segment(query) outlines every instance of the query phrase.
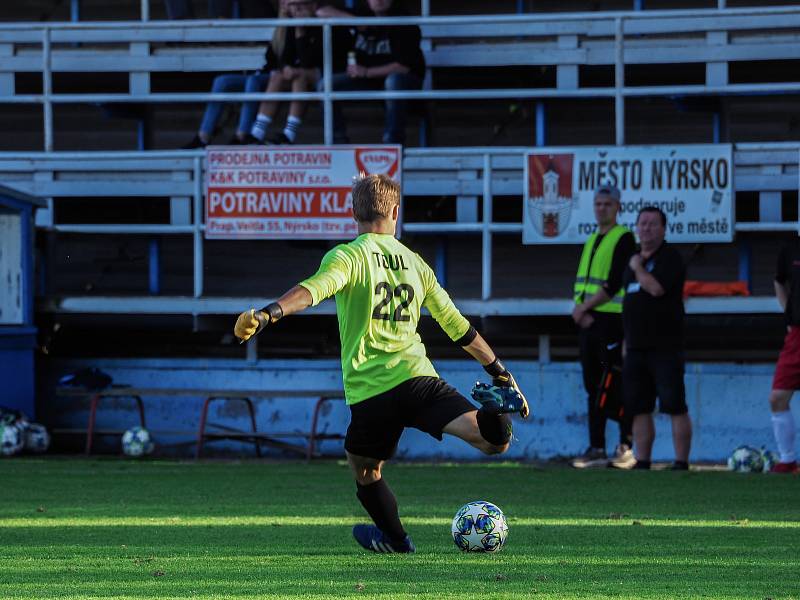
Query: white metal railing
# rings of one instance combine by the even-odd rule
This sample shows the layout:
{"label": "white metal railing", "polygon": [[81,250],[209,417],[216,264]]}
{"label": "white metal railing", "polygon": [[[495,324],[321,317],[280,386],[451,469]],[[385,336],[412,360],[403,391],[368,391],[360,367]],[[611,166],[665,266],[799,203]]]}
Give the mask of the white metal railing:
{"label": "white metal railing", "polygon": [[[48,199],[48,209],[41,211],[37,218],[38,226],[66,233],[102,234],[193,235],[193,293],[196,298],[203,296],[204,226],[204,151],[156,151],[152,152],[108,152],[0,153],[0,179],[5,185]],[[508,147],[501,148],[406,148],[403,160],[403,192],[405,196],[445,195],[480,199],[483,208],[481,221],[433,223],[401,221],[403,232],[436,235],[460,233],[480,234],[482,247],[480,296],[484,301],[492,298],[492,261],[493,235],[521,234],[522,223],[495,222],[492,213],[494,196],[523,196],[522,158],[528,148]],[[169,224],[61,224],[54,220],[54,198],[71,197],[114,197],[137,196],[166,197],[185,204],[183,213],[192,216],[187,222],[176,221]],[[734,153],[734,189],[738,191],[800,190],[800,147],[799,143],[737,144]],[[800,231],[800,222],[747,223],[735,223],[735,231]]]}
{"label": "white metal railing", "polygon": [[[800,7],[774,7],[768,8],[683,10],[432,17],[196,21],[186,22],[44,23],[0,24],[0,75],[21,71],[42,70],[42,94],[0,93],[0,103],[42,104],[45,151],[53,151],[53,105],[69,103],[143,103],[264,100],[262,99],[322,101],[324,114],[324,142],[333,143],[332,102],[367,99],[399,99],[436,100],[483,99],[614,98],[615,108],[615,142],[625,144],[625,98],[666,95],[800,93],[800,82],[730,84],[725,69],[716,68],[732,60],[800,58]],[[432,64],[458,65],[459,55],[465,46],[450,43],[460,36],[505,40],[523,36],[547,39],[541,59],[527,47],[522,47],[514,64],[553,64],[564,74],[556,88],[537,88],[334,92],[331,88],[332,62],[332,26],[365,25],[420,24],[426,41],[444,41],[441,51],[432,45],[428,51]],[[300,24],[323,27],[324,89],[319,92],[295,93],[151,93],[149,82],[150,70],[181,70],[187,63],[170,56],[169,48],[152,55],[150,44],[166,42],[262,41],[274,26]],[[53,71],[62,69],[84,71],[129,71],[136,78],[135,92],[125,94],[54,94],[52,87]],[[674,61],[707,63],[706,83],[697,85],[628,86],[624,79],[625,65]],[[580,88],[577,79],[577,66],[588,64],[613,64],[615,75],[612,87]],[[88,47],[72,61],[53,44],[130,44],[129,60],[123,61]],[[514,47],[492,42],[467,57],[485,64],[503,64]],[[41,46],[40,67],[32,67],[24,52],[14,50],[21,43]],[[221,70],[219,62],[205,66],[193,65],[193,70]],[[607,43],[593,46],[589,41],[608,39]],[[440,55],[452,57],[439,63],[434,59]],[[735,35],[745,36],[738,44],[730,37]],[[751,40],[754,30],[763,37]],[[236,63],[235,69],[247,67]]]}

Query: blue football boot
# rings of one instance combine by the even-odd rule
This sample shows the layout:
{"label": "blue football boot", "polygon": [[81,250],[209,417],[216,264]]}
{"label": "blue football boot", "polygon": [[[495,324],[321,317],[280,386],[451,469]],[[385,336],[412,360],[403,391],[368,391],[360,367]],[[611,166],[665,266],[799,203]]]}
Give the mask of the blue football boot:
{"label": "blue football boot", "polygon": [[391,541],[376,525],[361,524],[353,526],[353,535],[356,541],[365,549],[378,553],[414,553],[416,549],[411,539],[407,536],[401,542]]}
{"label": "blue football boot", "polygon": [[523,394],[514,386],[501,386],[488,384],[481,382],[476,382],[471,391],[471,395],[474,400],[485,407],[494,409],[498,413],[518,413],[524,418],[529,417],[529,409],[527,401]]}

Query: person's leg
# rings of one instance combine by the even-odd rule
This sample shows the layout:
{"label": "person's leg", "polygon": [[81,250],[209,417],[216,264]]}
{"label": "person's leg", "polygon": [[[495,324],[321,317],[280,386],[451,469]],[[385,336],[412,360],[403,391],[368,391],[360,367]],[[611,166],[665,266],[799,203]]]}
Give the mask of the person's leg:
{"label": "person's leg", "polygon": [[634,415],[633,422],[633,436],[637,461],[650,464],[653,443],[655,438],[655,428],[652,413]]}
{"label": "person's leg", "polygon": [[400,542],[406,539],[407,535],[400,520],[396,498],[382,477],[381,469],[384,461],[367,457],[358,456],[347,452],[347,459],[356,480],[358,499],[377,527],[394,542]]}
{"label": "person's leg", "polygon": [[[256,119],[251,129],[250,134],[259,141],[263,141],[266,135],[267,130],[273,119],[278,107],[278,101],[264,101],[260,105]],[[282,75],[280,71],[271,71],[269,80],[266,91],[270,93],[274,93],[283,91],[289,83]]]}
{"label": "person's leg", "polygon": [[780,462],[772,468],[774,472],[795,472],[797,468],[795,449],[796,435],[796,427],[794,418],[790,410],[790,401],[794,390],[800,389],[800,328],[792,326],[788,331],[776,367],[769,399],[773,432],[778,450]]}
{"label": "person's leg", "polygon": [[499,412],[497,403],[486,403],[477,410],[473,404],[453,387],[438,377],[416,377],[398,386],[401,391],[403,422],[404,426],[418,429],[427,433],[438,440],[442,440],[444,434],[450,434],[460,438],[486,454],[498,454],[507,450],[512,432],[512,424],[509,414]]}
{"label": "person's leg", "polygon": [[692,430],[691,420],[688,414],[684,377],[685,371],[685,364],[683,353],[679,351],[668,350],[666,351],[654,351],[649,354],[649,363],[650,369],[653,374],[661,413],[670,415],[672,422],[672,434],[675,453],[674,469],[688,469],[688,461],[691,444]]}
{"label": "person's leg", "polygon": [[512,427],[510,416],[506,414],[492,414],[482,407],[480,410],[474,410],[460,415],[445,425],[441,432],[458,437],[484,453],[490,455],[503,453],[508,450]]}
{"label": "person's leg", "polygon": [[[408,100],[386,100],[385,128],[382,142],[387,143],[397,143],[402,144],[405,140]],[[385,78],[384,85],[386,91],[399,91],[421,89],[422,83],[418,77],[411,73],[392,73]]]}
{"label": "person's leg", "polygon": [[637,461],[635,468],[642,468],[649,469],[653,442],[655,438],[655,429],[652,414],[655,409],[656,394],[654,381],[648,367],[647,352],[642,350],[629,349],[624,359],[622,377],[624,408],[625,412],[632,420],[632,428],[635,457]]}
{"label": "person's leg", "polygon": [[600,352],[602,340],[598,334],[597,321],[591,327],[578,329],[579,351],[583,383],[587,400],[587,411],[589,446],[583,454],[575,458],[571,463],[574,468],[590,468],[607,466],[606,443],[605,437],[606,417],[597,407],[596,396],[602,373],[602,366],[600,362]]}
{"label": "person's leg", "polygon": [[[213,101],[207,104],[203,119],[197,134],[200,140],[207,144],[213,135],[216,126],[223,107],[223,102]],[[246,81],[246,76],[238,74],[223,74],[214,78],[211,91],[213,93],[217,93],[238,92],[244,89]]]}
{"label": "person's leg", "polygon": [[[307,106],[307,102],[299,101],[291,101],[286,124],[282,132],[281,142],[287,141],[290,143],[294,143],[299,129],[302,124],[302,120]],[[315,89],[318,78],[315,74],[315,70],[303,70],[300,75],[293,80],[291,88],[293,92],[306,92],[310,89]]]}
{"label": "person's leg", "polygon": [[796,426],[794,418],[790,410],[790,401],[793,394],[793,390],[773,389],[770,394],[769,399],[773,432],[779,456],[780,463],[788,464],[796,462],[795,444],[796,440]]}
{"label": "person's leg", "polygon": [[692,433],[692,427],[691,420],[688,413],[680,415],[671,415],[673,444],[675,452],[675,463],[681,465],[688,463],[691,445]]}
{"label": "person's leg", "polygon": [[[243,103],[241,108],[240,117],[236,132],[236,137],[243,140],[251,129],[254,122],[259,105],[257,101]],[[255,93],[260,92],[265,89],[270,78],[270,73],[258,72],[247,77],[245,85],[245,92],[250,93]]]}
{"label": "person's leg", "polygon": [[597,408],[596,399],[597,391],[602,373],[602,367],[600,363],[600,348],[602,341],[597,334],[594,323],[592,327],[579,330],[579,348],[583,382],[587,397],[587,404],[589,443],[591,448],[606,450],[605,436],[606,418]]}
{"label": "person's leg", "polygon": [[[618,379],[615,391],[618,396],[618,402],[623,403],[623,395],[621,377],[621,370],[623,363],[622,347],[624,342],[624,334],[621,315],[609,315],[603,336],[603,361],[615,368]],[[619,435],[619,447],[624,446],[630,449],[633,447],[632,424],[632,418],[623,411],[622,417],[618,419]]]}
{"label": "person's leg", "polygon": [[356,481],[358,499],[376,525],[358,524],[353,529],[353,536],[363,548],[376,552],[414,552],[414,546],[407,537],[399,518],[396,499],[382,477],[381,469],[384,461],[393,455],[403,430],[400,406],[395,388],[377,396],[350,405],[351,419],[345,438],[345,448],[348,461]]}

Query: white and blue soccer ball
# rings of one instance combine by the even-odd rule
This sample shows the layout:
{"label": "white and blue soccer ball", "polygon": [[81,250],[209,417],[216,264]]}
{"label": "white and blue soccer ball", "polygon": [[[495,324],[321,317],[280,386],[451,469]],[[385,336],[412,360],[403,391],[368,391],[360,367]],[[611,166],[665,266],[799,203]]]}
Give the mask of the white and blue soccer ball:
{"label": "white and blue soccer ball", "polygon": [[140,457],[152,453],[154,449],[155,445],[150,434],[146,429],[139,426],[135,426],[125,431],[122,437],[122,450],[125,455],[133,457]]}
{"label": "white and blue soccer ball", "polygon": [[506,519],[500,508],[488,501],[474,501],[466,504],[458,510],[453,520],[451,530],[454,542],[459,549],[465,552],[497,552],[501,550],[507,538],[508,530]]}
{"label": "white and blue soccer ball", "polygon": [[43,453],[47,451],[50,445],[50,436],[46,428],[42,425],[38,423],[29,423],[23,432],[24,446],[25,452],[39,453]]}
{"label": "white and blue soccer ball", "polygon": [[760,450],[746,445],[743,445],[736,448],[728,459],[727,464],[730,471],[742,473],[746,473],[761,472],[763,468],[763,462]]}
{"label": "white and blue soccer ball", "polygon": [[776,453],[766,449],[762,447],[761,451],[762,467],[762,472],[769,473],[773,466],[779,462],[779,458]]}
{"label": "white and blue soccer ball", "polygon": [[0,456],[12,456],[19,453],[22,449],[24,445],[22,430],[17,425],[8,424],[0,424]]}

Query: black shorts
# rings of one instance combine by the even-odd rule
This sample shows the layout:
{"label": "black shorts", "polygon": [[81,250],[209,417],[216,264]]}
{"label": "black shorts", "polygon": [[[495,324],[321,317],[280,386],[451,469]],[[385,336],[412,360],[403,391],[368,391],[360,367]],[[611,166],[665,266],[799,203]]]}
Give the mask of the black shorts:
{"label": "black shorts", "polygon": [[672,350],[633,350],[626,351],[623,366],[623,392],[626,412],[630,417],[654,412],[657,396],[659,401],[659,411],[664,414],[679,415],[688,413],[684,380],[684,357],[682,351]]}
{"label": "black shorts", "polygon": [[382,460],[392,458],[404,428],[413,427],[429,434],[438,440],[442,440],[442,430],[450,422],[461,415],[478,409],[454,388],[439,378],[426,376],[412,378],[385,392],[350,406],[351,416],[345,439],[345,449],[352,454]]}

